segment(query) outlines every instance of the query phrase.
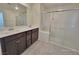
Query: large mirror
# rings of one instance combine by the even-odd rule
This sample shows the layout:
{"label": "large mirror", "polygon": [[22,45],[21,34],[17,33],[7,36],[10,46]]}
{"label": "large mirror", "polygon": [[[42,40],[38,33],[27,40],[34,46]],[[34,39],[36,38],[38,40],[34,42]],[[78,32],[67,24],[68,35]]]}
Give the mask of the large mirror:
{"label": "large mirror", "polygon": [[[9,26],[24,26],[28,24],[26,23],[26,7],[18,3],[0,3],[0,28],[3,24],[4,23],[4,26],[8,26],[9,27]],[[1,12],[3,12],[3,14]],[[5,21],[3,22],[3,21]],[[4,16],[4,17],[3,16]],[[3,18],[2,17],[3,17]]]}

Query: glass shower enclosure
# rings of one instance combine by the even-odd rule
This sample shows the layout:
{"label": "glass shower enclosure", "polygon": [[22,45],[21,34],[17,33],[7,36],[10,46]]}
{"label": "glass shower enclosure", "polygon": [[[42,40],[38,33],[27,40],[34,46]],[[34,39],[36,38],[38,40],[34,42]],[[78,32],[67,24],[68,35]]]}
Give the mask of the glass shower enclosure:
{"label": "glass shower enclosure", "polygon": [[[41,19],[42,17],[41,22],[41,30],[45,32],[43,33],[46,34],[46,38],[44,39],[49,39],[47,40],[53,43],[57,44],[61,46],[69,48],[77,51],[78,49],[79,51],[79,46],[78,48],[79,42],[79,9],[69,9],[71,10],[66,10],[56,11],[50,12],[42,13],[42,16]],[[49,38],[47,38],[48,35]]]}
{"label": "glass shower enclosure", "polygon": [[78,47],[79,43],[79,9],[73,9],[69,10],[65,10],[59,11],[51,12],[52,14],[51,15],[52,17],[50,22],[49,31],[49,41],[50,41],[59,45],[63,45],[62,46],[77,50],[79,50],[79,45]]}

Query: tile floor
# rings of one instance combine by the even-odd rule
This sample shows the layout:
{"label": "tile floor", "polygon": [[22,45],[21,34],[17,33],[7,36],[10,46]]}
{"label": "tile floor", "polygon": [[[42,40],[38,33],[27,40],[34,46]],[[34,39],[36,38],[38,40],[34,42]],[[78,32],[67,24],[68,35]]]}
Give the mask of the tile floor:
{"label": "tile floor", "polygon": [[79,55],[79,53],[75,52],[65,48],[57,46],[57,45],[51,43],[38,40],[39,41],[37,41],[25,51],[21,54],[24,55]]}

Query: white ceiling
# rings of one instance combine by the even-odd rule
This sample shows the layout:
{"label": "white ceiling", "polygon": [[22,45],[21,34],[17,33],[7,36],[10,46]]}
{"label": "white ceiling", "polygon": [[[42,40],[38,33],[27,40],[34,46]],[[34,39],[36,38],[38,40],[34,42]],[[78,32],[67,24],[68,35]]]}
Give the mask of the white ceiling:
{"label": "white ceiling", "polygon": [[[76,5],[74,6],[79,6],[79,3],[41,3],[41,5],[47,8],[51,8],[64,6],[69,6],[70,5],[72,6]],[[33,3],[20,3],[26,7],[30,7],[28,6],[33,5]]]}
{"label": "white ceiling", "polygon": [[66,6],[76,4],[74,5],[79,5],[79,3],[43,3],[42,5],[48,8],[57,7],[62,6]]}

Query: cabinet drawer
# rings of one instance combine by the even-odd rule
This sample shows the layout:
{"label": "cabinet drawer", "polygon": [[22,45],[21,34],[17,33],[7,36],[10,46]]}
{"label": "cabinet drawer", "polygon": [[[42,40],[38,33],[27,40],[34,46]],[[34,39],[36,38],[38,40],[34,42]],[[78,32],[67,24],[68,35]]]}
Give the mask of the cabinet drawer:
{"label": "cabinet drawer", "polygon": [[23,33],[15,34],[4,38],[6,43],[7,42],[8,42],[16,39],[25,35],[24,31]]}

